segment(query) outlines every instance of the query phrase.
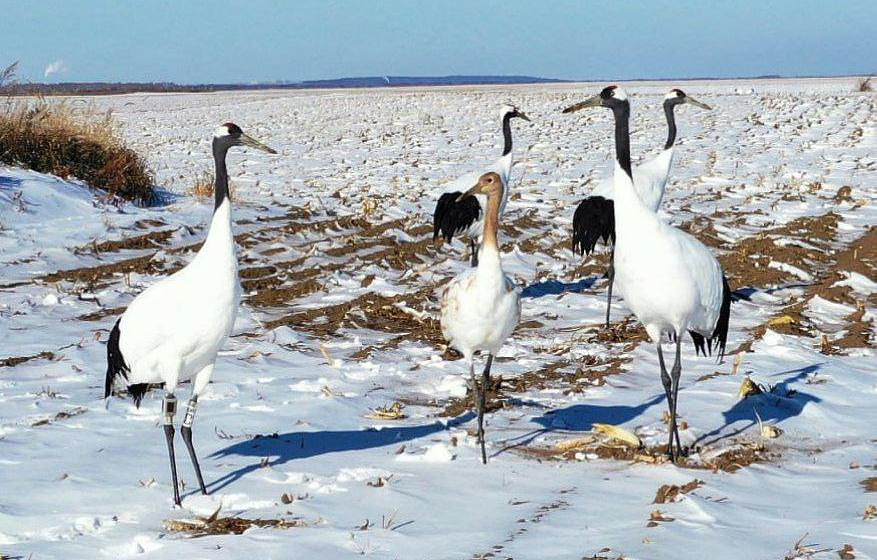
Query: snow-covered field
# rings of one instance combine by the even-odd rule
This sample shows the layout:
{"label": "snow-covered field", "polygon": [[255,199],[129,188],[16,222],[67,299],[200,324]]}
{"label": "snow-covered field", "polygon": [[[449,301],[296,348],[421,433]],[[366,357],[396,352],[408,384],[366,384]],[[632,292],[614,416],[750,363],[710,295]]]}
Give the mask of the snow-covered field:
{"label": "snow-covered field", "polygon": [[[854,558],[877,558],[877,492],[877,362],[873,345],[877,302],[877,124],[874,94],[853,93],[854,79],[630,84],[634,159],[655,154],[667,135],[659,100],[675,85],[714,107],[712,113],[682,107],[675,165],[662,211],[666,219],[693,232],[719,253],[740,299],[732,307],[729,355],[720,365],[685,346],[679,409],[693,453],[684,467],[665,463],[654,447],[665,443],[664,400],[654,351],[621,301],[613,307],[613,332],[599,328],[605,304],[604,254],[585,262],[569,249],[574,206],[611,167],[611,115],[605,110],[561,116],[560,109],[600,90],[599,84],[537,86],[117,96],[76,101],[114,110],[127,141],[147,157],[170,204],[150,209],[103,204],[78,183],[0,166],[0,555],[23,558],[344,558],[358,556],[385,559],[504,558],[742,559],[837,558],[846,544]],[[107,334],[117,315],[143,288],[187,262],[203,237],[213,203],[187,194],[197,175],[212,169],[209,146],[212,129],[229,120],[279,151],[279,156],[239,150],[229,154],[245,297],[234,332],[220,357],[196,419],[193,436],[212,495],[200,497],[186,453],[178,445],[178,464],[185,487],[184,508],[173,509],[158,390],[149,393],[138,411],[128,398],[102,398]],[[481,465],[465,401],[464,365],[443,347],[436,321],[441,285],[466,266],[462,244],[433,246],[430,223],[435,200],[450,180],[495,161],[502,147],[497,110],[510,99],[534,120],[514,123],[516,159],[511,198],[501,234],[505,268],[524,289],[523,320],[492,370],[504,379],[487,424],[489,465]],[[294,521],[297,526],[197,537],[171,530],[165,522],[210,516],[221,506],[218,516]],[[590,434],[594,422],[620,425],[640,435],[647,449],[634,452]],[[738,390],[747,374],[766,391],[739,401]],[[693,482],[665,503],[653,503],[661,486]],[[400,403],[404,418],[372,419],[374,409]],[[755,415],[783,433],[764,438]]]}

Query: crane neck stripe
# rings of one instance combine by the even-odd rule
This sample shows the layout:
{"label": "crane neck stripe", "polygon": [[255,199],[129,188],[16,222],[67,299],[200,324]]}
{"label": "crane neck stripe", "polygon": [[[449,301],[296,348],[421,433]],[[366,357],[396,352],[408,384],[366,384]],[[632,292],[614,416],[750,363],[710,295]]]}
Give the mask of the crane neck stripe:
{"label": "crane neck stripe", "polygon": [[512,116],[512,112],[508,112],[503,116],[502,127],[504,139],[504,146],[502,155],[504,156],[510,153],[512,149],[512,140],[511,127],[510,123]]}
{"label": "crane neck stripe", "polygon": [[628,101],[624,101],[612,107],[613,112],[615,119],[615,134],[616,158],[619,164],[632,180],[632,175],[630,149],[629,126],[630,107]]}
{"label": "crane neck stripe", "polygon": [[676,103],[670,102],[673,100],[666,100],[663,105],[668,127],[668,135],[664,150],[671,148],[674,145],[677,133],[674,110]]}
{"label": "crane neck stripe", "polygon": [[214,142],[213,151],[215,166],[215,178],[214,182],[215,196],[215,201],[214,212],[218,209],[225,199],[227,199],[229,194],[228,179],[226,160],[227,149],[218,144],[220,143]]}

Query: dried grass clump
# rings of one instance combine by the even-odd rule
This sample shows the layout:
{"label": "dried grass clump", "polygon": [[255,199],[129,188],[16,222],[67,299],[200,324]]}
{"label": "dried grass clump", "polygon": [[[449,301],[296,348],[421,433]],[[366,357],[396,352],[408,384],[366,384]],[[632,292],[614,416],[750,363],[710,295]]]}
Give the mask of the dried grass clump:
{"label": "dried grass clump", "polygon": [[18,61],[13,63],[0,70],[0,86],[11,85],[15,83],[14,77],[17,71]]}
{"label": "dried grass clump", "polygon": [[169,531],[185,533],[192,537],[198,537],[214,535],[241,534],[252,527],[284,529],[303,527],[307,524],[301,519],[249,519],[238,517],[219,517],[216,513],[208,518],[192,520],[165,520],[165,526]]}
{"label": "dried grass clump", "polygon": [[101,114],[93,108],[75,109],[67,102],[42,99],[8,98],[0,111],[0,162],[66,177],[75,177],[94,187],[125,199],[148,205],[156,201],[152,178],[145,162],[140,155],[124,145],[119,136],[111,113]]}
{"label": "dried grass clump", "polygon": [[214,190],[214,179],[212,173],[208,172],[203,172],[197,176],[190,190],[190,194],[198,198],[207,198],[213,196]]}
{"label": "dried grass clump", "polygon": [[866,78],[862,77],[857,80],[856,87],[856,91],[861,92],[869,92],[873,91],[872,81],[872,77],[868,77]]}
{"label": "dried grass clump", "polygon": [[[215,188],[215,182],[214,173],[206,171],[198,175],[189,191],[191,195],[197,198],[211,198],[214,196]],[[229,198],[234,200],[234,185],[229,181]]]}

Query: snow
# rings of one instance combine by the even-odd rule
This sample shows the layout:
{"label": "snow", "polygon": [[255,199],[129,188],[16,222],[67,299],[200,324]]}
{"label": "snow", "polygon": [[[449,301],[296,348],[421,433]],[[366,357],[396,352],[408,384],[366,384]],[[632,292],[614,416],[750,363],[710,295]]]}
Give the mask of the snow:
{"label": "snow", "polygon": [[[877,521],[862,518],[877,498],[859,484],[877,469],[877,367],[873,346],[823,355],[818,338],[801,337],[772,326],[753,339],[752,331],[803,298],[806,319],[842,331],[855,308],[806,291],[818,270],[770,257],[768,268],[790,280],[772,289],[752,289],[733,305],[728,349],[750,342],[733,375],[734,359],[697,358],[685,341],[679,411],[689,427],[682,440],[704,446],[695,459],[704,460],[742,442],[764,443],[770,458],[731,472],[605,459],[581,452],[572,460],[543,460],[521,451],[585,435],[595,421],[621,425],[652,445],[665,442],[664,401],[654,349],[649,344],[595,341],[606,306],[602,272],[573,273],[583,261],[568,248],[573,205],[611,169],[610,114],[560,115],[560,109],[599,91],[602,83],[529,86],[108,96],[85,100],[118,116],[126,140],[145,155],[170,203],[149,209],[107,201],[78,182],[0,166],[0,359],[46,355],[0,368],[0,554],[37,560],[77,558],[347,558],[617,558],[783,558],[801,537],[829,559],[848,542],[860,558],[877,558]],[[842,250],[876,223],[874,95],[853,93],[852,79],[625,84],[633,103],[633,157],[653,156],[666,135],[659,105],[666,90],[677,86],[714,107],[712,112],[680,110],[677,156],[661,212],[674,225],[704,217],[730,244],[803,217],[834,211],[841,217],[832,251]],[[194,438],[211,496],[193,494],[194,474],[179,439],[177,460],[185,495],[182,509],[173,509],[166,450],[160,427],[160,391],[149,392],[140,409],[118,397],[102,400],[106,341],[113,314],[88,320],[97,311],[121,308],[174,265],[188,260],[205,233],[213,202],[189,197],[188,188],[200,172],[212,169],[209,144],[215,125],[229,121],[281,152],[276,156],[237,149],[228,156],[242,269],[272,265],[288,287],[312,278],[316,286],[279,307],[257,307],[245,298],[232,336],[224,347],[195,419]],[[417,332],[385,332],[358,306],[333,333],[271,320],[372,295],[407,295],[394,309],[417,324],[437,315],[438,287],[466,267],[461,244],[418,252],[407,271],[368,256],[432,236],[414,229],[430,222],[434,200],[455,178],[496,161],[502,146],[495,108],[511,98],[534,122],[516,129],[512,193],[504,220],[520,232],[502,232],[504,268],[524,290],[522,322],[494,363],[494,374],[511,381],[555,363],[571,380],[580,362],[621,358],[620,372],[574,392],[563,376],[507,394],[506,406],[487,415],[488,465],[481,465],[470,411],[453,418],[438,416],[445,403],[466,393],[463,362],[447,360]],[[193,538],[165,529],[165,520],[211,516],[219,507],[221,516],[300,519],[305,526]],[[57,271],[111,264],[142,255],[155,264],[98,278],[44,278]],[[835,286],[849,289],[874,331],[874,279],[850,270]],[[171,235],[153,248],[93,250],[98,244],[167,230]],[[704,481],[674,503],[652,504],[660,485]],[[376,237],[337,219],[348,215],[375,225],[401,219]],[[404,400],[406,418],[375,421],[368,412]],[[821,252],[821,242],[782,235],[776,247]],[[744,374],[773,391],[739,401],[737,395]],[[753,411],[784,434],[762,441]],[[613,304],[613,321],[622,321],[628,311],[622,299]],[[850,201],[832,201],[841,186],[851,186]],[[655,509],[673,520],[647,526]]]}

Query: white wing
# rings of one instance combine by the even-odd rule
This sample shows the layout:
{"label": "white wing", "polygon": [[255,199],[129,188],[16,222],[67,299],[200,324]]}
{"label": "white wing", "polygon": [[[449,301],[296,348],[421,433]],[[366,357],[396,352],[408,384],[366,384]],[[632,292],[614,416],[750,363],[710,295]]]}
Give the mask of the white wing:
{"label": "white wing", "polygon": [[683,257],[694,282],[699,303],[690,323],[689,328],[708,337],[712,334],[719,316],[723,295],[723,272],[720,264],[709,248],[691,235],[674,227],[664,224]]}
{"label": "white wing", "polygon": [[[634,189],[644,204],[654,212],[656,212],[661,203],[672,163],[673,147],[663,151],[657,156],[633,169]],[[614,186],[612,177],[607,177],[602,179],[592,191],[590,196],[599,196],[614,201]]]}
{"label": "white wing", "polygon": [[672,147],[663,151],[656,157],[638,166],[633,170],[634,180],[634,187],[644,204],[654,212],[660,205],[671,168],[674,148]]}

